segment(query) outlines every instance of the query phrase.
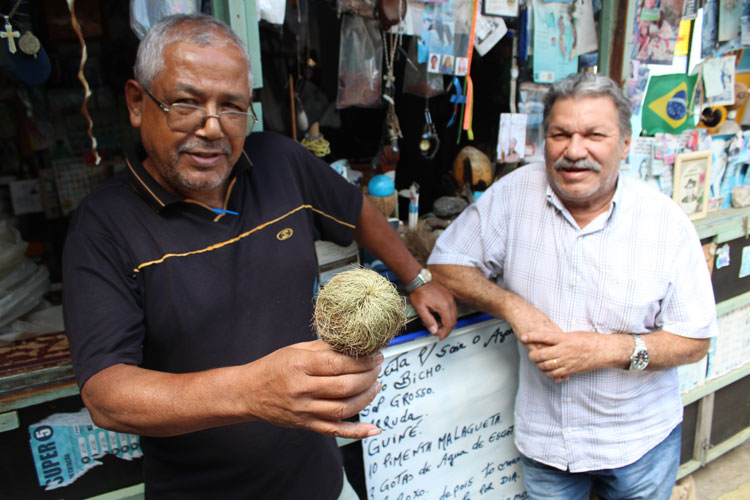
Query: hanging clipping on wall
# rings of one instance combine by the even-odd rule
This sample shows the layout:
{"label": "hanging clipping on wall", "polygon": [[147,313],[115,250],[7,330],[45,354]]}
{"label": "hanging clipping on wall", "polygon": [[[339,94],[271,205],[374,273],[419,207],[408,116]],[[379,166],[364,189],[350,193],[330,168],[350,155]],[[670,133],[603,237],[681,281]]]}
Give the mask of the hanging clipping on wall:
{"label": "hanging clipping on wall", "polygon": [[578,56],[576,28],[570,13],[570,3],[549,3],[542,0],[534,0],[533,6],[534,12],[533,65],[534,81],[538,83],[552,83],[578,71]]}

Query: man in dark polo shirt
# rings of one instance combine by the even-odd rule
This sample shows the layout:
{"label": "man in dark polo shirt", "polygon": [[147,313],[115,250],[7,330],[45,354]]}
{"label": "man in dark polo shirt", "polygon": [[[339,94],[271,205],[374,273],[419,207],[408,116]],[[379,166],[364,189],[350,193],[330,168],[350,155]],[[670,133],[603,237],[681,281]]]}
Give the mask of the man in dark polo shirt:
{"label": "man in dark polo shirt", "polygon": [[126,172],[103,185],[80,204],[70,228],[64,255],[64,311],[75,371],[84,401],[98,426],[142,435],[146,492],[152,498],[332,499],[356,497],[343,476],[340,453],[332,436],[363,438],[380,432],[373,425],[341,421],[365,407],[379,390],[377,378],[383,355],[357,359],[338,354],[314,337],[310,324],[317,267],[313,241],[320,238],[345,245],[354,240],[383,260],[409,286],[411,301],[428,328],[442,339],[456,323],[453,296],[424,273],[387,222],[356,188],[292,140],[270,133],[245,134],[252,87],[248,51],[223,23],[205,15],[168,17],[155,25],[139,46],[134,79],[127,82],[125,90],[131,124],[140,130],[141,152],[130,157]]}

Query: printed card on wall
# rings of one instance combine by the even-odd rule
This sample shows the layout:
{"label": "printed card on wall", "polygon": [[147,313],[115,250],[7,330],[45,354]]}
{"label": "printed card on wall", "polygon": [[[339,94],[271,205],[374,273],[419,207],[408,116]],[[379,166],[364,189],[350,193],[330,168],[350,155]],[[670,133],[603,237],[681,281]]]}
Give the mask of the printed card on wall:
{"label": "printed card on wall", "polygon": [[386,349],[380,380],[384,388],[371,404],[360,413],[360,420],[376,425],[384,431],[379,435],[362,441],[368,500],[407,498],[444,499],[472,499],[525,498],[520,466],[520,457],[513,440],[513,409],[518,380],[518,355],[516,341],[508,324],[500,320],[491,319],[456,331],[444,342],[430,337]]}
{"label": "printed card on wall", "polygon": [[103,456],[110,454],[128,461],[142,457],[139,436],[105,430],[95,426],[87,409],[83,408],[78,413],[64,413],[54,414],[41,421],[29,426],[30,446],[40,486],[50,490],[70,485],[92,468],[102,464],[100,460]]}
{"label": "printed card on wall", "polygon": [[502,163],[515,163],[524,158],[526,150],[526,137],[527,115],[523,113],[501,113],[497,145],[497,159]]}
{"label": "printed card on wall", "polygon": [[474,46],[480,56],[483,56],[503,38],[507,32],[507,27],[504,21],[501,17],[494,17],[478,15],[475,30]]}
{"label": "printed card on wall", "polygon": [[[455,32],[455,8],[453,0],[447,0],[445,3],[425,3],[422,34],[419,39],[418,62],[423,63],[429,60],[428,71],[447,74],[452,74],[452,67],[454,54]],[[449,57],[450,69],[443,67]],[[437,65],[432,63],[435,57]]]}
{"label": "printed card on wall", "polygon": [[540,0],[534,0],[533,76],[536,83],[552,83],[561,79],[572,73],[576,73],[578,69],[578,63],[575,26],[569,12],[569,6],[565,3],[547,3]]}
{"label": "printed card on wall", "polygon": [[750,276],[750,246],[745,246],[742,250],[741,263],[739,273],[739,278],[743,278],[749,276]]}
{"label": "printed card on wall", "polygon": [[636,18],[634,24],[634,44],[632,58],[652,64],[671,64],[675,51],[683,8],[683,0],[641,0],[636,10]]}
{"label": "printed card on wall", "polygon": [[734,104],[735,98],[735,63],[736,59],[735,55],[729,55],[718,58],[712,58],[705,60],[701,74],[702,74],[703,86],[705,94],[705,98],[703,104],[704,107]]}

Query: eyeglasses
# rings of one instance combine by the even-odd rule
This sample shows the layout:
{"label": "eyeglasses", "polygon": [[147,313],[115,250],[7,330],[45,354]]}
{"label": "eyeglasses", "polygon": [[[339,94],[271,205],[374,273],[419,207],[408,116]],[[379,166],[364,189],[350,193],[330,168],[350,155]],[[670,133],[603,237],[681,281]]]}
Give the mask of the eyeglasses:
{"label": "eyeglasses", "polygon": [[[189,104],[179,103],[174,103],[168,106],[152,95],[144,86],[143,89],[146,94],[166,113],[167,125],[173,131],[185,133],[191,133],[200,128],[204,127],[208,118],[213,117],[217,118],[225,135],[230,138],[245,137],[259,121],[251,105],[248,112],[232,111],[223,111],[218,114],[209,114],[205,108]],[[252,124],[248,129],[248,118],[250,118]]]}

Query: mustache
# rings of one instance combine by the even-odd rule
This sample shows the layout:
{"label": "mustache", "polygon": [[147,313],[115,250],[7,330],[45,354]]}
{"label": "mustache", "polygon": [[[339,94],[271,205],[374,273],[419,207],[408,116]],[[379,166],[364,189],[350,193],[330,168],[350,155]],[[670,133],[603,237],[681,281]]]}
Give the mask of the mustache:
{"label": "mustache", "polygon": [[596,172],[600,172],[602,168],[601,164],[589,158],[582,159],[573,161],[569,160],[564,157],[560,157],[553,165],[556,170],[568,169],[571,168],[587,170],[592,170]]}
{"label": "mustache", "polygon": [[228,155],[232,152],[231,147],[226,141],[208,141],[197,139],[182,144],[176,149],[179,154],[185,153],[200,152],[206,154],[221,154]]}

